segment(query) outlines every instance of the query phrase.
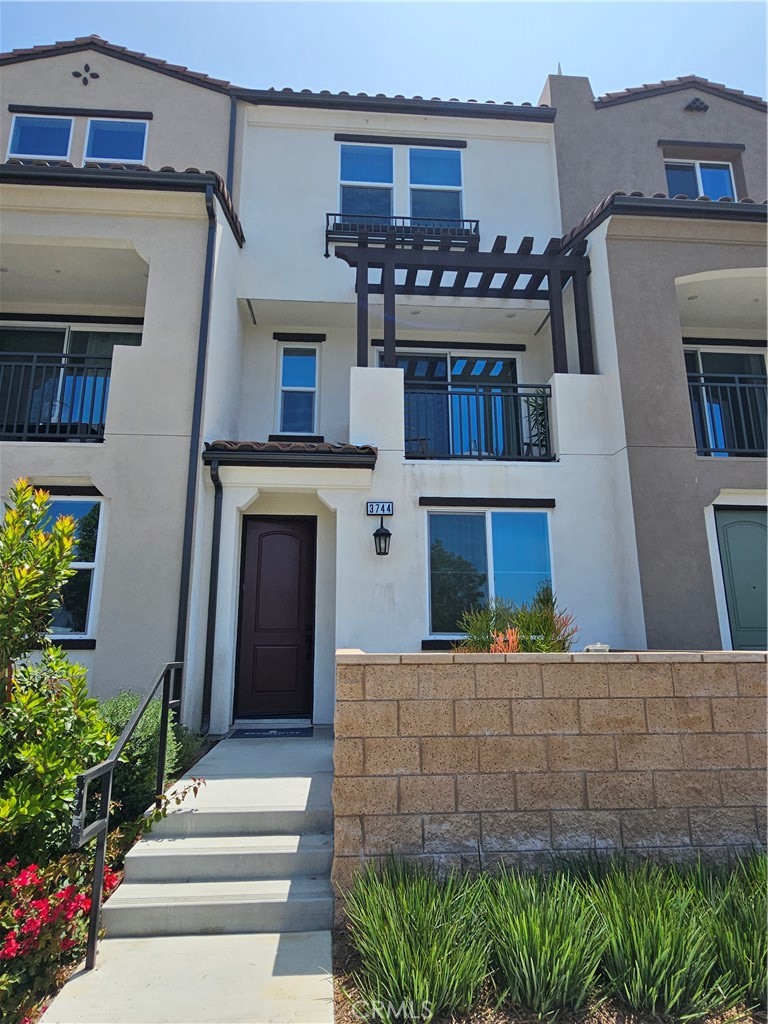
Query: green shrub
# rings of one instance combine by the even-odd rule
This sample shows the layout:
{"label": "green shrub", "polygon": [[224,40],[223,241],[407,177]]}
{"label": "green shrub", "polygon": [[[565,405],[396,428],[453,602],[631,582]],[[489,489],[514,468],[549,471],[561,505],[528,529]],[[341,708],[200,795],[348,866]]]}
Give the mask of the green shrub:
{"label": "green shrub", "polygon": [[60,648],[47,646],[38,665],[17,665],[8,701],[0,704],[0,862],[16,855],[25,863],[45,864],[68,848],[76,778],[78,773],[107,757],[116,737],[99,714],[98,701],[88,697],[85,668],[68,661]]}
{"label": "green shrub", "polygon": [[457,650],[468,652],[490,652],[498,635],[512,629],[517,631],[519,652],[569,652],[578,633],[572,614],[559,610],[550,582],[544,581],[540,585],[531,602],[515,605],[501,598],[495,598],[479,608],[465,611],[459,621],[458,628],[466,637],[455,646]]}
{"label": "green shrub", "polygon": [[201,734],[174,720],[173,730],[178,747],[176,764],[173,768],[175,772],[185,772],[196,763],[200,756],[203,744],[203,738]]}
{"label": "green shrub", "polygon": [[551,1018],[558,1013],[584,1008],[594,988],[605,943],[604,932],[589,890],[576,879],[560,872],[548,877],[521,874],[514,871],[487,880],[485,900],[485,917],[491,940],[491,961],[494,967],[494,981],[501,1000],[508,1001],[516,1008],[527,1008],[541,1018]]}
{"label": "green shrub", "polygon": [[678,871],[647,862],[635,867],[617,866],[592,890],[606,930],[606,946],[603,958],[604,981],[608,992],[634,1012],[684,1021],[702,1018],[715,1011],[723,1012],[739,1000],[729,979],[718,974],[716,950],[705,902],[695,886]]}
{"label": "green shrub", "polygon": [[[114,773],[112,793],[113,800],[119,805],[114,808],[111,819],[114,825],[137,818],[145,812],[156,796],[156,777],[160,738],[161,700],[157,698],[151,701],[125,749]],[[137,708],[141,698],[137,693],[126,691],[102,702],[100,710],[104,719],[117,734],[121,732]],[[169,726],[165,768],[166,780],[171,776],[176,766],[178,757],[178,744],[175,729]]]}
{"label": "green shrub", "polygon": [[475,1003],[488,972],[488,941],[481,920],[482,884],[452,873],[441,880],[434,872],[389,860],[379,872],[369,867],[358,879],[344,900],[351,937],[361,957],[361,970],[353,977],[362,999],[366,1017],[387,1022],[392,1016],[401,1021],[429,1021],[435,1017],[466,1011]]}

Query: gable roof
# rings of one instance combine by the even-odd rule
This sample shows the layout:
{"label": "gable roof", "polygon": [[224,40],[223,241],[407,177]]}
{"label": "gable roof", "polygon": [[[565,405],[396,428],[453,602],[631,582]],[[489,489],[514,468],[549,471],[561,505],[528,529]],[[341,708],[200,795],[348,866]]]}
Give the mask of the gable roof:
{"label": "gable roof", "polygon": [[220,92],[230,92],[230,83],[157,58],[110,43],[97,35],[89,35],[65,41],[23,49],[16,49],[9,52],[0,54],[0,66],[25,62],[42,58],[91,50],[198,86]]}
{"label": "gable roof", "polygon": [[763,111],[768,111],[768,105],[762,98],[746,94],[741,90],[731,88],[719,83],[715,83],[693,74],[651,84],[627,88],[617,92],[606,93],[595,100],[595,108],[601,108],[689,89],[693,89]]}

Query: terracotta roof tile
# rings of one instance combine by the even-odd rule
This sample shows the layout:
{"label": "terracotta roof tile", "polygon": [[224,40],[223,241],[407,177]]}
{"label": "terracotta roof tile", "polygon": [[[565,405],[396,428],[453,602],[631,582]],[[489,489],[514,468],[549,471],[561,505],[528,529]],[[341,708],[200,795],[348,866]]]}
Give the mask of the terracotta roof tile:
{"label": "terracotta roof tile", "polygon": [[360,446],[347,443],[286,441],[255,441],[218,440],[211,442],[205,442],[205,451],[261,453],[266,452],[281,454],[290,453],[358,455],[362,454],[377,455],[377,449],[369,445]]}
{"label": "terracotta roof tile", "polygon": [[603,107],[630,101],[692,88],[714,95],[763,110],[768,110],[768,105],[761,97],[745,94],[743,90],[734,89],[721,83],[715,83],[694,74],[654,83],[648,83],[635,87],[629,87],[623,90],[606,93],[595,100],[595,107]]}

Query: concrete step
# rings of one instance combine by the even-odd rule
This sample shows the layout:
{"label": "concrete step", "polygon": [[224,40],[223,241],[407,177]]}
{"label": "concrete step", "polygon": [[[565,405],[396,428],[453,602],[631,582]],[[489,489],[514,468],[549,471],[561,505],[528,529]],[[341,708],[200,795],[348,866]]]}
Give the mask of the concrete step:
{"label": "concrete step", "polygon": [[247,836],[294,835],[304,833],[333,833],[333,811],[329,802],[312,806],[249,806],[182,807],[168,814],[166,818],[154,825],[151,832],[152,837],[215,836]]}
{"label": "concrete step", "polygon": [[330,876],[333,849],[333,836],[318,834],[254,836],[219,836],[159,837],[151,834],[134,846],[125,859],[125,883],[154,882],[184,882],[267,879]]}
{"label": "concrete step", "polygon": [[175,935],[208,935],[230,933],[257,933],[318,931],[332,928],[333,896],[329,879],[300,879],[291,880],[270,880],[174,883],[126,883],[120,886],[105,904],[103,910],[103,922],[108,938],[118,938]]}

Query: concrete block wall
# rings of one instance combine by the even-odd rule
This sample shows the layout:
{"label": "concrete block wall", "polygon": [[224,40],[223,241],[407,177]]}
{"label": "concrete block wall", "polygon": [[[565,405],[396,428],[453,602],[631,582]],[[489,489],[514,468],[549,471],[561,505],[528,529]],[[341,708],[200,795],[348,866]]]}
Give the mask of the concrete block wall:
{"label": "concrete block wall", "polygon": [[529,867],[553,861],[551,856],[617,850],[678,860],[704,855],[722,860],[766,841],[766,654],[758,652],[656,652],[556,655],[367,654],[338,651],[333,792],[335,831],[334,882],[344,890],[361,864],[392,852],[448,866],[494,868],[501,862]]}

